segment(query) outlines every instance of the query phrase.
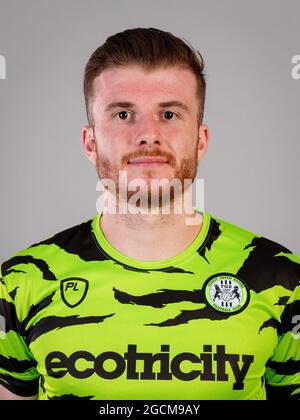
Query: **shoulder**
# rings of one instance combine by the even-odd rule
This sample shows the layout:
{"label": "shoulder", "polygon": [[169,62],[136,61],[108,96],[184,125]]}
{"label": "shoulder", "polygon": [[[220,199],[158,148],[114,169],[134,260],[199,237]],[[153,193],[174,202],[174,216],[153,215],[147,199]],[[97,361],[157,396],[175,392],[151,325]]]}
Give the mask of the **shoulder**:
{"label": "shoulder", "polygon": [[216,217],[211,216],[212,224],[217,225],[221,233],[229,239],[237,241],[248,242],[247,247],[259,247],[262,251],[273,254],[281,252],[290,254],[293,252],[283,244],[279,243],[275,241],[270,238],[263,236],[256,232],[251,231],[240,226],[234,224],[226,220]]}
{"label": "shoulder", "polygon": [[22,274],[32,273],[37,269],[42,272],[44,280],[54,280],[55,276],[49,266],[53,260],[64,253],[79,253],[83,245],[88,243],[89,240],[92,240],[92,231],[91,229],[93,218],[91,218],[81,223],[58,232],[49,238],[33,244],[17,252],[1,264],[1,274],[2,278],[6,277],[13,274],[18,274],[18,278],[22,278]]}
{"label": "shoulder", "polygon": [[300,259],[288,248],[284,245],[269,238],[241,227],[219,218],[212,216],[212,231],[219,232],[218,239],[220,246],[228,258],[240,258],[237,273],[249,283],[258,292],[275,285],[282,286],[289,290],[294,290],[299,283],[300,277]]}

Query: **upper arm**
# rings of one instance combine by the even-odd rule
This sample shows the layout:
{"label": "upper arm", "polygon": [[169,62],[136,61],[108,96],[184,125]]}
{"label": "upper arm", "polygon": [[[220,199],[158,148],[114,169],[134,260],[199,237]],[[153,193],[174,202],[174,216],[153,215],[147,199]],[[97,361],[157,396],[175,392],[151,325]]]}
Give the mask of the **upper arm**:
{"label": "upper arm", "polygon": [[293,274],[296,285],[289,298],[281,314],[280,324],[281,326],[281,333],[277,345],[271,358],[266,365],[266,386],[268,399],[300,399],[300,338],[297,332],[299,329],[295,322],[299,322],[300,306],[300,260],[292,254],[289,258],[293,261],[295,269]]}
{"label": "upper arm", "polygon": [[10,289],[10,282],[1,278],[0,285],[0,316],[2,320],[0,327],[0,385],[2,385],[0,389],[0,399],[32,399],[32,396],[38,394],[39,374],[36,368],[37,364],[28,347],[24,338],[23,329],[19,318],[17,312],[14,299]]}

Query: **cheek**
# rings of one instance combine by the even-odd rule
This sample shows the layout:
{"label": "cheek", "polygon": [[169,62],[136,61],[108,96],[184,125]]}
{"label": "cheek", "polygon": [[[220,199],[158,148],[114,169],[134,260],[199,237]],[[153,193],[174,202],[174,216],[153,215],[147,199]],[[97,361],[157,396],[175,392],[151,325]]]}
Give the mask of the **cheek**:
{"label": "cheek", "polygon": [[185,131],[177,131],[173,133],[173,136],[170,135],[168,140],[170,148],[177,155],[179,159],[185,156],[189,156],[194,153],[195,153],[196,144],[196,140],[197,140],[194,135],[194,138],[191,132],[190,134]]}
{"label": "cheek", "polygon": [[106,128],[108,129],[101,128],[96,135],[98,149],[100,153],[104,153],[107,158],[113,158],[117,161],[122,154],[126,151],[126,139],[128,135],[124,129],[118,129]]}

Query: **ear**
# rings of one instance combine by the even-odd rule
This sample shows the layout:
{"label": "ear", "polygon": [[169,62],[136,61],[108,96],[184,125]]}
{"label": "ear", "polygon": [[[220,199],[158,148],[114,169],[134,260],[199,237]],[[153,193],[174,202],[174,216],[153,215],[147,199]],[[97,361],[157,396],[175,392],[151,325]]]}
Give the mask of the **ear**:
{"label": "ear", "polygon": [[209,129],[207,125],[205,124],[203,124],[199,126],[199,134],[198,132],[199,140],[197,154],[197,162],[199,165],[199,163],[203,158],[207,150],[209,138]]}
{"label": "ear", "polygon": [[92,126],[87,125],[83,127],[82,132],[82,146],[85,153],[89,160],[95,165],[96,165],[97,158],[96,147],[96,141],[94,135],[94,131]]}

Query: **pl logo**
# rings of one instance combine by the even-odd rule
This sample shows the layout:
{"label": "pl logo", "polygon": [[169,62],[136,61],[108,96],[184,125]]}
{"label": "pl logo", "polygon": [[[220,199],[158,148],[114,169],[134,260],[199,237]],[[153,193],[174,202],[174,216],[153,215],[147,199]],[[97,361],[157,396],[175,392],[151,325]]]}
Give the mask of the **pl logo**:
{"label": "pl logo", "polygon": [[86,296],[88,291],[88,280],[76,277],[71,277],[73,278],[68,278],[61,281],[60,286],[61,296],[64,303],[71,308],[75,307],[82,303]]}
{"label": "pl logo", "polygon": [[6,61],[4,56],[2,55],[0,55],[0,79],[4,80],[5,78],[6,80]]}

